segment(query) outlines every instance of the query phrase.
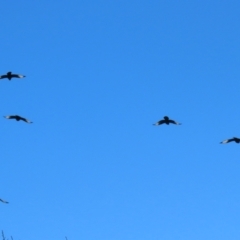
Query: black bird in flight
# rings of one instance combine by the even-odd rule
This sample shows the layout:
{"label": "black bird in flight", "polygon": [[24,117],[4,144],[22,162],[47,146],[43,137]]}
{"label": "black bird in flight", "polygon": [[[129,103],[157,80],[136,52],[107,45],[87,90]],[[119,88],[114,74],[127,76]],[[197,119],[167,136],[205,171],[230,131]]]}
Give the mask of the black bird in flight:
{"label": "black bird in flight", "polygon": [[233,138],[225,140],[219,143],[224,144],[225,144],[233,141],[237,143],[240,143],[240,138],[234,137]]}
{"label": "black bird in flight", "polygon": [[7,204],[10,203],[2,199],[0,199],[1,203],[2,202]]}
{"label": "black bird in flight", "polygon": [[17,121],[21,120],[26,122],[27,123],[34,123],[29,120],[20,116],[16,115],[10,115],[8,116],[4,116],[5,118],[10,119],[15,119]]}
{"label": "black bird in flight", "polygon": [[12,72],[7,72],[7,74],[6,75],[2,75],[1,74],[0,79],[8,78],[10,80],[13,78],[24,78],[25,76],[24,75],[16,74],[12,74]]}
{"label": "black bird in flight", "polygon": [[168,116],[164,116],[164,119],[162,120],[160,120],[154,124],[153,125],[157,126],[162,124],[166,124],[169,125],[170,123],[178,125],[181,125],[181,123],[179,123],[173,120],[169,119],[169,117]]}

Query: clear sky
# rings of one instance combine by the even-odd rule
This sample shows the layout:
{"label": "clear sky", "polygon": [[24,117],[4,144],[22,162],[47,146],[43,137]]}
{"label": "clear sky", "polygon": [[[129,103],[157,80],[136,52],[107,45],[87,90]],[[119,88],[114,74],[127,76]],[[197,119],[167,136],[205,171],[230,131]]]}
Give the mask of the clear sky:
{"label": "clear sky", "polygon": [[[4,230],[6,236],[12,236],[17,239],[32,240],[52,239],[85,240],[194,240],[236,240],[240,238],[240,145],[233,143],[221,145],[220,141],[236,136],[240,137],[239,101],[240,97],[240,27],[240,2],[236,0],[122,0],[22,1],[10,0],[1,2],[1,59],[0,76],[9,71],[26,75],[26,79],[0,80],[1,107],[0,116],[17,114],[32,120],[33,124],[0,118],[1,146],[0,156],[1,184],[0,198],[7,200],[9,204],[0,203],[0,230]],[[183,125],[162,125],[158,127],[151,125],[166,115]]]}

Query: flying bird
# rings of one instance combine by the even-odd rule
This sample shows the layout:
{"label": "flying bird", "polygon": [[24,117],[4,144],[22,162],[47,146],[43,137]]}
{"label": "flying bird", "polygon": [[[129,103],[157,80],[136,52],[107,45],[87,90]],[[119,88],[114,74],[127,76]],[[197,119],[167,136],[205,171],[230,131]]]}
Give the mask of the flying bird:
{"label": "flying bird", "polygon": [[15,119],[17,121],[21,120],[26,122],[27,123],[34,123],[29,120],[20,116],[16,115],[10,115],[8,116],[4,116],[5,118],[10,119]]}
{"label": "flying bird", "polygon": [[0,79],[8,78],[10,80],[13,78],[24,78],[25,76],[24,75],[16,74],[12,74],[12,72],[7,72],[7,74],[6,75],[2,75],[1,74]]}
{"label": "flying bird", "polygon": [[234,137],[233,138],[225,140],[219,143],[224,144],[225,144],[233,141],[237,143],[240,143],[240,138]]}
{"label": "flying bird", "polygon": [[7,204],[10,203],[2,199],[0,199],[1,203],[2,202]]}
{"label": "flying bird", "polygon": [[164,119],[162,120],[160,120],[154,124],[153,125],[157,126],[162,124],[166,124],[169,125],[170,123],[178,125],[181,125],[181,123],[179,123],[173,120],[169,119],[169,117],[168,116],[164,116]]}

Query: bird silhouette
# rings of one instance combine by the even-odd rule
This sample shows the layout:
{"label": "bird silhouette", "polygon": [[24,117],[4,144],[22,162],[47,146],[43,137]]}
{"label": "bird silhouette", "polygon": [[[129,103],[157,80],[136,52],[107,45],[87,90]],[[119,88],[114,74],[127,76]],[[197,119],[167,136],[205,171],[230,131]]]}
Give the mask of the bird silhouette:
{"label": "bird silhouette", "polygon": [[164,119],[162,120],[160,120],[154,124],[153,125],[157,126],[162,124],[166,124],[169,125],[170,123],[178,125],[181,125],[181,123],[179,123],[173,120],[169,119],[169,117],[168,116],[164,116]]}
{"label": "bird silhouette", "polygon": [[220,142],[221,144],[225,144],[233,141],[237,143],[240,143],[240,138],[234,137],[233,138],[224,140],[225,141]]}
{"label": "bird silhouette", "polygon": [[0,79],[8,78],[10,80],[13,78],[24,78],[25,76],[24,75],[16,74],[12,74],[12,72],[7,72],[7,74],[6,75],[2,75],[1,74]]}
{"label": "bird silhouette", "polygon": [[2,199],[0,199],[1,203],[2,202],[7,204],[10,203]]}
{"label": "bird silhouette", "polygon": [[26,122],[27,123],[34,123],[29,120],[20,116],[16,115],[10,115],[8,116],[4,116],[5,118],[10,119],[15,119],[17,121],[21,120]]}

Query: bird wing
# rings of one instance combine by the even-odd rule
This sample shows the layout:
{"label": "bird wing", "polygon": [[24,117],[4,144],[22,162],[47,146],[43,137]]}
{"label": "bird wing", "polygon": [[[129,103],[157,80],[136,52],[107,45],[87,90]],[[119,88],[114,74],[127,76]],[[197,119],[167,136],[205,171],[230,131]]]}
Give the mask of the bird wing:
{"label": "bird wing", "polygon": [[7,78],[9,76],[5,75],[1,75],[0,78],[1,79]]}
{"label": "bird wing", "polygon": [[21,120],[26,122],[29,123],[33,123],[31,121],[25,118],[21,117],[20,118]]}
{"label": "bird wing", "polygon": [[160,125],[166,122],[165,120],[161,120],[152,125],[157,125],[155,126]]}
{"label": "bird wing", "polygon": [[219,143],[224,144],[234,141],[234,139],[227,139],[221,142]]}
{"label": "bird wing", "polygon": [[13,116],[9,115],[10,116],[3,116],[8,119],[13,119],[17,117]]}
{"label": "bird wing", "polygon": [[169,120],[169,122],[177,125],[181,125],[181,123],[179,123],[173,120]]}
{"label": "bird wing", "polygon": [[11,77],[22,78],[26,77],[24,75],[16,74],[12,74]]}
{"label": "bird wing", "polygon": [[7,203],[10,203],[2,199],[0,199],[1,202],[9,204]]}
{"label": "bird wing", "polygon": [[238,141],[240,141],[240,138],[235,137],[232,139],[234,139]]}

